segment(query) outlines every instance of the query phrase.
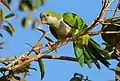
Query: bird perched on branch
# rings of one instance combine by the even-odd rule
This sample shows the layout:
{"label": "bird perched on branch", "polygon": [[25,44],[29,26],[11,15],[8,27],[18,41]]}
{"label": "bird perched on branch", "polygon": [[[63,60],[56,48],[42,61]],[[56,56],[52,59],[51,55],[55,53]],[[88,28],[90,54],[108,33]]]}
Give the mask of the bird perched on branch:
{"label": "bird perched on branch", "polygon": [[[111,57],[115,59],[120,60],[118,57],[120,57],[120,32],[119,34],[120,30],[120,19],[116,19],[112,20],[106,20],[105,23],[107,23],[107,22],[112,24],[107,25],[103,25],[102,30],[103,33],[101,34],[102,37],[104,41],[108,43],[111,49],[115,47],[115,49],[113,49],[111,53]],[[112,32],[110,33],[104,33],[105,32]]]}
{"label": "bird perched on branch", "polygon": [[[81,32],[86,28],[87,28],[87,26],[81,18],[74,13],[70,13],[68,12],[61,14],[62,13],[57,13],[51,10],[48,10],[40,13],[41,23],[43,24],[45,24],[49,25],[49,28],[53,36],[60,41],[62,41],[73,36],[77,35]],[[84,35],[77,37],[78,38],[74,40],[73,43],[74,52],[77,59],[81,66],[83,67],[85,63],[87,64],[90,69],[93,66],[91,65],[94,61],[94,63],[97,67],[98,68],[100,69],[100,64],[99,66],[98,60],[102,63],[107,67],[109,67],[110,63],[103,57],[108,54],[107,53],[103,48],[102,48],[87,34]]]}

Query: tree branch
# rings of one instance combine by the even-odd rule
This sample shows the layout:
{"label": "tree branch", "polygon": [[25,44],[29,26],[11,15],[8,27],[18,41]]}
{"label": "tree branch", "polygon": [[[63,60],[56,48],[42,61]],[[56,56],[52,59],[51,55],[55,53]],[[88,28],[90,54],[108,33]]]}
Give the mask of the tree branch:
{"label": "tree branch", "polygon": [[103,0],[105,1],[102,0],[102,3],[103,7],[102,7],[101,11],[98,16],[88,27],[85,31],[86,32],[90,31],[92,29],[99,24],[100,24],[100,20],[101,22],[104,18],[104,16],[107,10],[111,3],[108,3],[107,5],[107,0]]}
{"label": "tree branch", "polygon": [[[26,52],[21,55],[22,56],[17,57],[13,57],[5,59],[2,59],[1,62],[4,61],[9,60],[13,61],[11,63],[6,66],[0,68],[0,71],[6,71],[7,69],[7,71],[19,69],[21,66],[24,66],[29,63],[33,61],[35,61],[42,58],[51,59],[57,59],[61,60],[76,61],[74,62],[78,61],[76,59],[72,57],[60,56],[50,56],[46,54],[48,54],[57,48],[58,48],[68,43],[68,42],[72,42],[73,41],[79,36],[83,35],[87,33],[87,34],[91,32],[87,32],[89,31],[99,24],[101,23],[98,21],[102,21],[106,12],[107,9],[110,4],[107,4],[107,0],[104,0],[103,2],[103,6],[100,13],[96,19],[97,20],[95,20],[89,25],[87,29],[79,34],[79,35],[72,37],[69,38],[64,40],[65,41],[60,42],[56,42],[55,44],[56,45],[52,47],[41,53],[39,53],[36,55],[26,56],[30,53],[33,52],[33,49]],[[22,59],[24,58],[28,58],[24,60],[26,61],[19,63],[21,64],[15,64]],[[98,34],[100,33],[99,31]],[[41,38],[40,39],[41,41]]]}
{"label": "tree branch", "polygon": [[[40,58],[45,59],[51,59],[55,60],[53,59],[60,60],[64,60],[73,61],[77,62],[77,59],[73,57],[65,56],[58,56],[50,55],[46,55]],[[4,62],[13,61],[20,56],[14,56],[16,57],[3,58],[0,59],[0,62]],[[27,56],[24,58],[30,58],[32,56]]]}
{"label": "tree branch", "polygon": [[116,8],[114,12],[113,17],[116,15],[118,8],[120,1],[120,0],[118,0],[118,2]]}

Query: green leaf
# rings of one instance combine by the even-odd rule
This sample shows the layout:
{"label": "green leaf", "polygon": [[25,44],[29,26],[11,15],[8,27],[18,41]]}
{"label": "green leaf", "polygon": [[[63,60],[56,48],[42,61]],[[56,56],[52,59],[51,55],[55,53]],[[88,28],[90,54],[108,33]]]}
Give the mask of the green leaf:
{"label": "green leaf", "polygon": [[1,8],[0,10],[0,18],[3,22],[4,20],[4,12]]}
{"label": "green leaf", "polygon": [[44,4],[44,0],[40,0],[42,6]]}
{"label": "green leaf", "polygon": [[10,18],[16,15],[12,13],[11,13],[7,15],[6,14],[5,19]]}
{"label": "green leaf", "polygon": [[28,7],[24,4],[20,2],[19,5],[19,10],[23,11],[28,10]]}
{"label": "green leaf", "polygon": [[7,25],[3,25],[4,28],[3,29],[8,32],[12,37],[15,32],[15,29],[12,25],[12,24],[8,22],[6,20],[6,23],[8,23],[8,27]]}
{"label": "green leaf", "polygon": [[32,22],[32,17],[30,16],[25,17],[22,21],[22,25],[24,29],[25,28],[31,24]]}
{"label": "green leaf", "polygon": [[4,19],[4,13],[2,9],[0,9],[0,28],[2,26]]}
{"label": "green leaf", "polygon": [[0,1],[11,11],[12,10],[7,1],[3,0]]}
{"label": "green leaf", "polygon": [[[38,62],[41,75],[41,81],[44,77],[45,71],[44,67],[44,63],[43,63],[42,59],[38,59]],[[38,52],[36,51],[34,51],[37,56],[38,54]],[[41,45],[40,44],[40,46],[41,46]]]}
{"label": "green leaf", "polygon": [[33,6],[33,7],[37,8],[42,5],[44,4],[44,0],[31,0],[31,2]]}
{"label": "green leaf", "polygon": [[19,4],[19,10],[24,11],[31,11],[35,10],[35,9],[30,1],[31,0],[21,0],[21,2]]}
{"label": "green leaf", "polygon": [[15,29],[10,22],[6,21],[5,21],[11,28],[11,29],[14,34],[15,30]]}
{"label": "green leaf", "polygon": [[19,10],[24,11],[33,11],[38,8],[38,7],[43,5],[44,4],[44,0],[21,0],[19,4]]}
{"label": "green leaf", "polygon": [[9,26],[4,25],[3,27],[5,27],[3,29],[8,32],[12,37],[13,35],[12,28]]}
{"label": "green leaf", "polygon": [[44,69],[44,65],[42,59],[39,59],[38,62],[41,74],[41,81],[44,77],[45,71]]}

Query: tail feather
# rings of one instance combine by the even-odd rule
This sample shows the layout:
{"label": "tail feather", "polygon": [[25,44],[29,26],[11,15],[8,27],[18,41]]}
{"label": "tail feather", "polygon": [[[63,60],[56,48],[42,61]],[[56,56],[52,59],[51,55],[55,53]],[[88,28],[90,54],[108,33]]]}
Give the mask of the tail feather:
{"label": "tail feather", "polygon": [[[103,57],[104,54],[102,53],[105,53],[104,49],[100,48],[101,47],[97,45],[94,40],[90,39],[88,46],[90,50],[90,51],[93,55],[95,58],[96,58],[107,67],[109,67],[110,63]],[[98,49],[98,47],[99,47],[99,48]],[[106,51],[106,53],[107,53],[107,52]]]}
{"label": "tail feather", "polygon": [[74,42],[73,41],[74,52],[76,57],[78,61],[83,68],[84,65],[84,61],[83,48],[82,46]]}
{"label": "tail feather", "polygon": [[85,60],[84,58],[86,64],[87,64],[89,68],[92,68],[92,60],[89,54],[86,49],[86,47],[87,46],[83,45],[83,52],[84,56]]}
{"label": "tail feather", "polygon": [[100,69],[100,65],[97,60],[93,55],[90,50],[86,45],[85,48],[85,49],[88,53],[91,58],[91,59],[94,63],[98,69]]}
{"label": "tail feather", "polygon": [[101,46],[97,43],[91,38],[90,37],[90,41],[93,43],[95,48],[99,51],[100,51],[103,56],[107,58],[111,58],[111,56],[107,53],[109,52],[105,51],[102,47],[101,49]]}
{"label": "tail feather", "polygon": [[92,66],[93,61],[94,63],[97,67],[99,70],[100,68],[100,66],[96,58],[92,55],[87,46],[83,45],[73,42],[74,49],[75,55],[78,60],[78,64],[79,62],[80,64],[83,68],[85,62],[88,66],[90,69]]}
{"label": "tail feather", "polygon": [[100,65],[98,61],[98,60],[102,63],[107,67],[109,67],[110,63],[103,57],[107,52],[103,51],[105,50],[101,48],[94,40],[90,39],[88,45],[87,47],[87,45],[83,45],[73,42],[74,49],[75,55],[78,60],[78,61],[83,68],[84,64],[85,63],[86,63],[90,69],[92,66],[93,61],[94,63],[98,69],[100,69]]}

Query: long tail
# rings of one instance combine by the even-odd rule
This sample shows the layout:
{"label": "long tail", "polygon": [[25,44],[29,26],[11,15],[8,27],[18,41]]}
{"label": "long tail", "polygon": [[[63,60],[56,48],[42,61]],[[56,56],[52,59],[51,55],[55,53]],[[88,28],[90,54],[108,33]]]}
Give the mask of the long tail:
{"label": "long tail", "polygon": [[97,44],[94,40],[90,38],[88,45],[89,46],[79,44],[74,42],[73,41],[74,50],[76,57],[77,58],[79,63],[80,63],[81,66],[84,66],[84,63],[86,63],[90,69],[92,66],[91,64],[93,63],[98,67],[96,68],[100,69],[100,65],[98,61],[98,60],[102,63],[107,67],[109,67],[110,63],[103,57],[106,57],[107,56],[107,52]]}

